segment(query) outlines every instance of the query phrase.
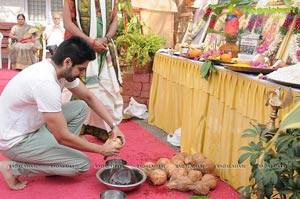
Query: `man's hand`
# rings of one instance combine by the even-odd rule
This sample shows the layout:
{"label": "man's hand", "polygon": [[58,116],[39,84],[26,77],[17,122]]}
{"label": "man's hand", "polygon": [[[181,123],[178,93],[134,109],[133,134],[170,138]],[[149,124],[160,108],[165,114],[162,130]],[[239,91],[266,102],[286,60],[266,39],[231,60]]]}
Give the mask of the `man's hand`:
{"label": "man's hand", "polygon": [[119,137],[122,141],[122,145],[121,149],[122,148],[124,147],[126,142],[125,137],[125,136],[121,131],[118,126],[115,126],[112,130],[113,134],[112,135],[112,139]]}
{"label": "man's hand", "polygon": [[101,53],[108,50],[108,48],[107,39],[105,38],[96,38],[93,42],[93,46],[94,50],[98,53]]}
{"label": "man's hand", "polygon": [[113,155],[118,156],[120,152],[121,146],[113,145],[108,142],[110,142],[109,138],[101,147],[102,147],[102,149],[100,153],[105,157],[113,156],[115,156]]}

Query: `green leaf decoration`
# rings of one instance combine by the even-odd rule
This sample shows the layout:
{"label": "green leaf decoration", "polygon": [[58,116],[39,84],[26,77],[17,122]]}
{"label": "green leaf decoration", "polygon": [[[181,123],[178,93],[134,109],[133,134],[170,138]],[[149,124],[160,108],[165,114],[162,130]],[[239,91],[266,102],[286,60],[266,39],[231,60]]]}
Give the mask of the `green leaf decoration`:
{"label": "green leaf decoration", "polygon": [[209,77],[212,72],[218,73],[217,72],[217,70],[214,65],[211,61],[205,61],[202,65],[200,69],[200,73],[201,77],[207,80],[208,80]]}

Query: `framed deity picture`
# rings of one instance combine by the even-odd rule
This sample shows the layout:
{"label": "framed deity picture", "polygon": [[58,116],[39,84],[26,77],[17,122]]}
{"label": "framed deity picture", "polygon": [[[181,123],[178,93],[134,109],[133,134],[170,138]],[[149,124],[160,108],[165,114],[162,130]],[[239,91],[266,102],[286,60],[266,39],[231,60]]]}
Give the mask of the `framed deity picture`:
{"label": "framed deity picture", "polygon": [[262,34],[261,34],[263,38],[262,45],[265,49],[268,49],[263,53],[271,59],[271,62],[275,61],[273,60],[281,59],[284,55],[285,54],[283,45],[284,46],[286,46],[289,39],[290,31],[290,26],[293,24],[288,25],[287,29],[286,34],[282,35],[281,28],[285,23],[286,25],[286,19],[291,17],[289,13],[289,10],[286,5],[282,5],[284,6],[276,6],[272,7],[273,12],[272,13],[268,13],[269,15],[268,19],[264,25],[262,30]]}
{"label": "framed deity picture", "polygon": [[263,38],[263,42],[265,43],[266,47],[269,47],[270,45],[274,40],[276,36],[279,32],[280,28],[285,20],[285,18],[287,14],[286,12],[275,12],[271,14],[270,13],[267,20],[262,29],[262,33],[261,34]]}

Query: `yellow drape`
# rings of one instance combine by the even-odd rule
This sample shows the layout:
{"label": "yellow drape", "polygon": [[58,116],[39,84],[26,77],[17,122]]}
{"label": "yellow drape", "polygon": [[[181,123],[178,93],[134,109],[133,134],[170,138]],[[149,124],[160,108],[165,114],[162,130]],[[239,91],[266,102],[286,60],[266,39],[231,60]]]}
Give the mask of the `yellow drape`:
{"label": "yellow drape", "polygon": [[[216,163],[217,169],[217,174],[235,188],[247,184],[251,169],[248,163],[242,165],[238,165],[237,160],[243,152],[239,150],[241,146],[246,145],[250,140],[240,138],[244,130],[252,127],[248,122],[255,121],[259,123],[266,123],[269,119],[270,107],[265,106],[266,97],[266,92],[277,87],[283,87],[283,97],[289,88],[263,80],[259,80],[254,76],[234,72],[227,70],[222,67],[218,67],[218,73],[211,76],[208,81],[200,77],[200,63],[178,57],[157,53],[153,65],[153,75],[150,94],[149,107],[149,117],[148,122],[162,129],[172,135],[176,129],[181,127],[181,151],[192,153],[199,152],[203,153]],[[279,119],[292,108],[294,104],[279,111]],[[296,90],[293,90],[293,96],[300,95]]]}

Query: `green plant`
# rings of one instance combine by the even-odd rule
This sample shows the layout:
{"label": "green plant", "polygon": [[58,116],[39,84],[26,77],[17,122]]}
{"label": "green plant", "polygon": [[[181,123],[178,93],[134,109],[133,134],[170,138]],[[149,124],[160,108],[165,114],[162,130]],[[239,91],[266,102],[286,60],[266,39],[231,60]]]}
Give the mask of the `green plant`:
{"label": "green plant", "polygon": [[137,15],[136,15],[132,17],[131,18],[128,24],[127,25],[126,30],[124,34],[134,33],[143,34],[143,26],[139,20]]}
{"label": "green plant", "polygon": [[300,103],[298,103],[289,113],[285,115],[274,137],[270,141],[267,137],[268,133],[268,128],[263,128],[259,125],[253,125],[255,129],[246,129],[241,137],[246,138],[253,138],[254,141],[252,141],[246,146],[241,147],[241,150],[245,151],[245,153],[239,157],[238,163],[242,163],[249,159],[250,165],[252,169],[249,178],[249,185],[240,187],[237,189],[245,199],[249,199],[253,196],[258,199],[271,198],[287,198],[287,196],[291,199],[300,198],[300,132]]}
{"label": "green plant", "polygon": [[117,0],[116,6],[117,4],[117,9],[120,13],[121,11],[123,15],[124,13],[123,18],[125,15],[131,17],[133,14],[133,9],[131,4],[131,0]]}
{"label": "green plant", "polygon": [[118,37],[117,37],[115,42],[118,50],[119,52],[123,51],[122,57],[123,56],[125,62],[127,62],[131,63],[131,61],[135,59],[136,61],[136,66],[139,67],[145,65],[147,62],[152,61],[157,50],[166,43],[166,41],[163,37],[156,35],[152,33],[148,34],[143,34],[139,33],[132,31],[134,32],[128,32],[125,34]]}
{"label": "green plant", "polygon": [[[122,35],[127,31],[127,27],[133,17],[137,18],[135,14],[131,4],[131,0],[117,0],[117,2],[116,4],[117,10],[120,15],[117,16],[121,16],[118,19],[118,26],[117,31],[114,38],[118,37],[118,36]],[[131,23],[133,23],[132,21]]]}

